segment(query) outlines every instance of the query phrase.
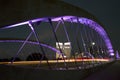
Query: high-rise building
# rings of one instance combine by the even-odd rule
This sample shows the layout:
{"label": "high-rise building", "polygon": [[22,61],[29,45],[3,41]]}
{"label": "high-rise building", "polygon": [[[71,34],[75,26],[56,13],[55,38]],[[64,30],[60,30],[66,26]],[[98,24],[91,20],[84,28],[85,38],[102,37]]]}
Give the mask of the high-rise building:
{"label": "high-rise building", "polygon": [[[56,48],[62,51],[63,53],[63,43],[59,42],[56,42]],[[59,59],[57,58],[62,59],[62,55],[61,55],[58,53],[56,53],[56,59]]]}
{"label": "high-rise building", "polygon": [[63,56],[57,53],[56,54],[56,59],[61,58],[59,59],[63,59],[63,57],[66,58],[70,58],[71,54],[71,42],[66,42],[64,43],[60,42],[56,42],[56,48],[60,50],[61,49]]}
{"label": "high-rise building", "polygon": [[64,45],[64,52],[66,56],[66,58],[70,58],[71,54],[71,42],[65,42]]}

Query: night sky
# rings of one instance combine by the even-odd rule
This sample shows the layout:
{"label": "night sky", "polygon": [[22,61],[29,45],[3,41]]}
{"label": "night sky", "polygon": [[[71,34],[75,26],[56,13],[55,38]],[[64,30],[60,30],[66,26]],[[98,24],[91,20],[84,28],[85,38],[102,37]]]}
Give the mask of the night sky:
{"label": "night sky", "polygon": [[119,38],[120,32],[120,19],[119,21],[120,17],[120,0],[62,0],[64,1],[79,7],[87,11],[92,14],[96,17],[97,17],[98,20],[104,25],[107,32],[110,37],[112,43],[114,48],[118,50],[120,50],[120,36]]}

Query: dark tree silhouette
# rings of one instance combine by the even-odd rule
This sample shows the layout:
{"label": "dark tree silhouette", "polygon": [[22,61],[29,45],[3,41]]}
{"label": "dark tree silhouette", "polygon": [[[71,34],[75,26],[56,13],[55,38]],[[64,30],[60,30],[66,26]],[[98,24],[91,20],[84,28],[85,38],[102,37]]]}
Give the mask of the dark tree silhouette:
{"label": "dark tree silhouette", "polygon": [[0,62],[6,62],[11,61],[9,59],[5,58],[4,59],[0,59]]}
{"label": "dark tree silhouette", "polygon": [[14,59],[15,62],[16,61],[20,61],[22,60],[18,57],[15,58],[15,59],[13,57],[9,60],[12,61]]}
{"label": "dark tree silhouette", "polygon": [[29,55],[26,60],[28,61],[32,61],[41,60],[45,60],[49,59],[45,56],[39,53],[33,53]]}
{"label": "dark tree silhouette", "polygon": [[0,59],[0,62],[5,62],[12,61],[14,59],[14,61],[20,61],[22,60],[18,57],[15,58],[15,59],[12,57],[10,58],[8,58]]}

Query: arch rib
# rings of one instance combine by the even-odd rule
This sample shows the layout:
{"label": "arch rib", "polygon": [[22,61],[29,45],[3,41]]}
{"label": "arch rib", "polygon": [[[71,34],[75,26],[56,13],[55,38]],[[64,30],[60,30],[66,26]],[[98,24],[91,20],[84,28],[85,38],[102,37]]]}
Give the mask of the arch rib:
{"label": "arch rib", "polygon": [[[101,27],[103,26],[101,26],[96,22],[90,19],[82,17],[70,16],[63,16],[59,17],[48,17],[52,20],[50,21],[56,22],[60,21],[62,17],[64,20],[64,21],[69,22],[71,22],[70,19],[74,20],[72,21],[76,23],[77,23],[77,18],[78,18],[80,23],[85,25],[89,25],[89,27],[93,29],[97,32],[98,32],[98,33],[102,38],[104,41],[109,53],[110,53],[110,55],[114,53],[114,51],[110,40],[107,34],[103,28]],[[29,21],[25,21],[25,22],[20,23],[8,26],[1,28],[4,29],[11,28],[19,26],[24,25],[29,23]],[[31,20],[30,20],[32,23],[40,21],[47,22],[49,22],[47,17],[45,18],[39,18]]]}

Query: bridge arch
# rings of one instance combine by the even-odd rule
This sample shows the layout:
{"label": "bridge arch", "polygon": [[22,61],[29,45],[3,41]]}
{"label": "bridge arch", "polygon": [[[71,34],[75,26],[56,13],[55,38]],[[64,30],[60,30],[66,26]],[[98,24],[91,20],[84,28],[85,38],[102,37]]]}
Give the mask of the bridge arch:
{"label": "bridge arch", "polygon": [[90,25],[87,27],[89,27],[94,30],[101,36],[104,41],[107,48],[108,52],[110,55],[114,55],[114,51],[110,40],[106,32],[101,25],[100,25],[96,22],[90,19],[84,17],[70,16],[61,16],[59,17],[51,17],[39,18],[27,21],[12,25],[3,27],[2,29],[12,28],[15,27],[27,24],[29,25],[31,21],[31,23],[33,23],[41,21],[44,22],[49,22],[49,18],[50,19],[52,20],[50,21],[57,22],[63,19],[63,20],[67,22],[71,22],[71,18],[73,22],[76,23],[80,23],[86,25]]}

